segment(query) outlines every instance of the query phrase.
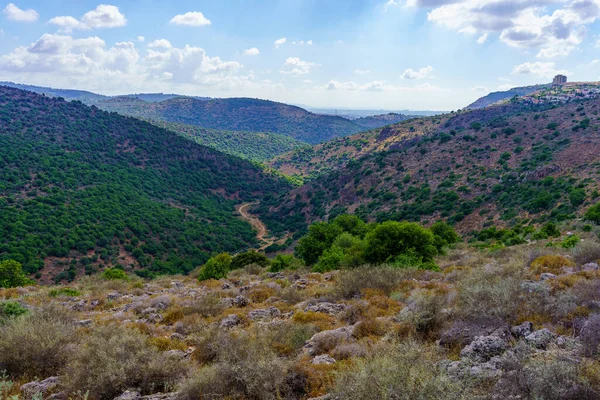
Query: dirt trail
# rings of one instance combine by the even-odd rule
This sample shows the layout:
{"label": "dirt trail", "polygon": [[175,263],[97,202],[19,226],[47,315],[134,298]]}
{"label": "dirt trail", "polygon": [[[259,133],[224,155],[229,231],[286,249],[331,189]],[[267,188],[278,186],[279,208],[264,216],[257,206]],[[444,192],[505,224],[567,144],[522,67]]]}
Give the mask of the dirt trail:
{"label": "dirt trail", "polygon": [[236,211],[240,213],[242,218],[243,219],[252,225],[252,226],[257,232],[256,237],[261,244],[258,250],[263,251],[264,250],[275,242],[275,240],[269,237],[268,231],[266,227],[262,221],[253,215],[248,212],[248,208],[259,203],[257,201],[252,203],[244,203],[236,206]]}

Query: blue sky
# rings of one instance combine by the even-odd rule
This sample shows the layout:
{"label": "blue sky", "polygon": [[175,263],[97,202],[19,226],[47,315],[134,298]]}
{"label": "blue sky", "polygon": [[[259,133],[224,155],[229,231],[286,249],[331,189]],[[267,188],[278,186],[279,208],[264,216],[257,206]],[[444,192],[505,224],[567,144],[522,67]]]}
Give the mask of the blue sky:
{"label": "blue sky", "polygon": [[16,0],[0,4],[0,80],[47,86],[90,90],[106,94],[142,92],[167,92],[216,97],[249,96],[317,107],[377,109],[456,109],[491,91],[530,84],[549,82],[554,74],[561,72],[578,81],[600,80],[600,0],[198,0],[192,1],[118,0],[103,2],[84,0]]}

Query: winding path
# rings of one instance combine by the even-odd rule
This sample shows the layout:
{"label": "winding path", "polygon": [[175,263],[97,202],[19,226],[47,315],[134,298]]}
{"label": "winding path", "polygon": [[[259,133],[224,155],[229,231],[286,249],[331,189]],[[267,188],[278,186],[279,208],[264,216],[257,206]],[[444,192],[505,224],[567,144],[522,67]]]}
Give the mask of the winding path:
{"label": "winding path", "polygon": [[257,250],[262,251],[266,249],[266,248],[275,243],[275,240],[269,237],[268,231],[264,223],[259,219],[255,216],[249,213],[248,210],[252,205],[260,204],[257,202],[250,203],[244,203],[236,206],[236,211],[239,212],[243,220],[244,220],[251,224],[253,228],[257,231],[256,237],[258,241],[262,243],[260,248]]}

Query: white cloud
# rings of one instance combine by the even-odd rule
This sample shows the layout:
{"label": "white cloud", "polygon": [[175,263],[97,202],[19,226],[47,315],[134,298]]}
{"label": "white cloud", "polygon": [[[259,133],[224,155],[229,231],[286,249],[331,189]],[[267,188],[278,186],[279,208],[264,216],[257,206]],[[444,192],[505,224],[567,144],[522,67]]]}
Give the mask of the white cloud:
{"label": "white cloud", "polygon": [[258,48],[254,47],[252,48],[246,49],[243,54],[247,56],[256,56],[260,54],[260,52]]}
{"label": "white cloud", "polygon": [[201,26],[210,25],[211,21],[204,16],[202,12],[188,12],[184,14],[177,15],[170,20],[171,25],[172,24],[188,26]]}
{"label": "white cloud", "polygon": [[411,68],[406,69],[402,75],[399,77],[402,79],[414,80],[417,79],[423,79],[429,77],[433,70],[433,66],[425,66],[427,67],[423,67],[416,71]]}
{"label": "white cloud", "polygon": [[143,42],[145,41],[145,37],[143,36],[138,36],[137,39],[139,42]]}
{"label": "white cloud", "polygon": [[147,45],[150,48],[158,48],[169,49],[173,47],[169,41],[165,39],[157,39],[159,40],[155,40]]}
{"label": "white cloud", "polygon": [[0,57],[0,78],[38,84],[49,82],[62,87],[75,87],[93,91],[122,93],[128,91],[151,90],[179,90],[183,92],[189,91],[224,90],[242,89],[257,86],[251,73],[244,75],[238,73],[244,68],[239,62],[223,60],[219,57],[207,55],[204,49],[187,45],[183,48],[167,47],[171,44],[165,40],[160,40],[150,43],[145,56],[141,56],[133,42],[120,42],[110,47],[100,37],[75,38],[69,35],[59,34],[45,34],[35,42],[27,46],[22,46],[5,55]]}
{"label": "white cloud", "polygon": [[281,47],[282,45],[286,43],[287,39],[284,37],[279,39],[278,38],[275,42],[274,40],[274,47],[277,48]]}
{"label": "white cloud", "polygon": [[512,74],[517,75],[517,74],[534,75],[543,78],[551,78],[558,74],[564,74],[566,75],[570,72],[561,69],[557,69],[554,62],[528,62],[515,66],[512,71]]}
{"label": "white cloud", "polygon": [[357,69],[353,72],[358,75],[363,75],[368,74],[372,71],[371,70],[367,70]]}
{"label": "white cloud", "polygon": [[476,86],[472,88],[471,87],[471,91],[479,93],[483,93],[488,92],[488,88],[484,86]]}
{"label": "white cloud", "polygon": [[284,65],[284,69],[279,73],[285,74],[289,74],[296,77],[304,75],[309,74],[312,68],[320,65],[312,62],[304,61],[297,57],[290,57],[286,59]]}
{"label": "white cloud", "polygon": [[[579,46],[585,34],[585,27],[595,22],[600,16],[600,0],[461,0],[409,0],[407,5],[433,8],[428,14],[429,21],[459,32],[484,35],[490,32],[498,32],[501,41],[512,47],[524,49],[538,48],[537,58],[550,58],[568,55]],[[548,5],[562,5],[550,14],[547,11]]]}
{"label": "white cloud", "polygon": [[487,41],[488,37],[488,33],[486,32],[477,39],[477,43],[479,44],[483,44]]}
{"label": "white cloud", "polygon": [[386,11],[391,7],[396,7],[400,5],[401,4],[401,0],[390,0],[386,2],[384,6],[384,10]]}
{"label": "white cloud", "polygon": [[304,46],[304,45],[311,46],[313,45],[313,41],[311,40],[305,41],[301,40],[297,42],[295,41],[292,42],[293,45],[297,45]]}
{"label": "white cloud", "polygon": [[79,20],[71,16],[58,16],[53,18],[48,22],[61,27],[61,31],[68,33],[75,29],[82,30],[86,30],[100,28],[114,28],[126,26],[127,20],[124,15],[120,12],[118,7],[112,5],[100,4],[97,8],[86,13]]}
{"label": "white cloud", "polygon": [[3,11],[6,16],[9,20],[21,22],[34,22],[38,20],[39,14],[35,10],[31,9],[23,10],[18,7],[13,3],[9,3],[4,9]]}
{"label": "white cloud", "polygon": [[429,93],[442,91],[444,90],[427,83],[420,85],[415,85],[410,87],[389,85],[386,81],[374,81],[363,84],[360,84],[353,81],[346,81],[342,82],[335,80],[330,80],[324,87],[320,87],[320,89],[328,91],[364,92],[405,92],[409,93],[416,92],[427,92]]}

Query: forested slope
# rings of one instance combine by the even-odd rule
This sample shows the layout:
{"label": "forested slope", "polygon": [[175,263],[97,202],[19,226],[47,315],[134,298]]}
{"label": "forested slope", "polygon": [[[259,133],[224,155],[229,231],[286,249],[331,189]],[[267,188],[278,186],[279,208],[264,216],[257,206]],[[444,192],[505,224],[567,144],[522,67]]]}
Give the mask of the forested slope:
{"label": "forested slope", "polygon": [[0,259],[14,259],[23,263],[26,270],[46,279],[52,277],[67,278],[105,266],[120,265],[149,273],[186,272],[205,261],[211,253],[243,249],[254,243],[254,234],[249,225],[233,216],[234,204],[289,189],[286,183],[265,174],[251,163],[196,144],[173,133],[136,119],[105,112],[78,102],[70,102],[0,86]]}

